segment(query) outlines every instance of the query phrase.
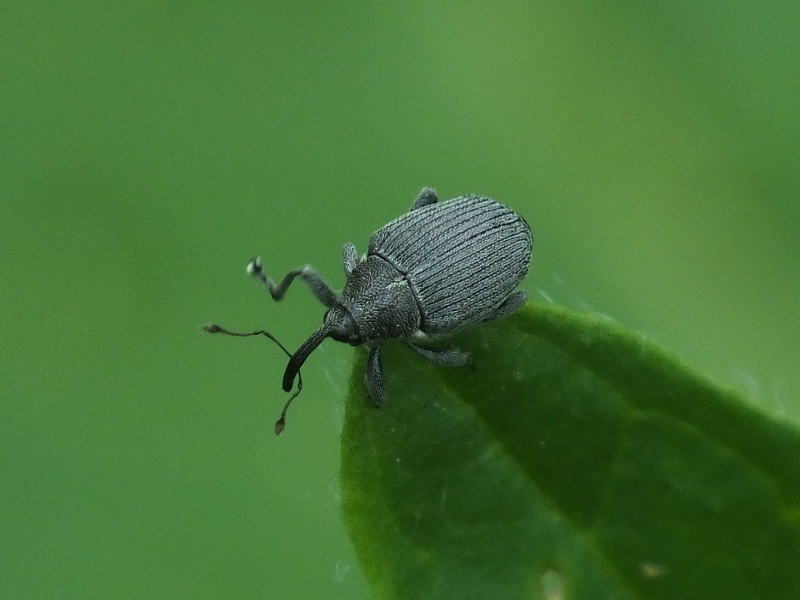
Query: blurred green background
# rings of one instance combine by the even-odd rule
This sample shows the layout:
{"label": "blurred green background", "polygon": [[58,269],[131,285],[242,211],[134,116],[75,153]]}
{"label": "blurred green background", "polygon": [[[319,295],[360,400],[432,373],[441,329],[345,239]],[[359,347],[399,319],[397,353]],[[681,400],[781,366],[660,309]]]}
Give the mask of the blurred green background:
{"label": "blurred green background", "polygon": [[435,186],[443,198],[476,191],[508,203],[526,216],[537,235],[532,270],[524,285],[535,299],[605,314],[675,352],[706,374],[745,393],[771,414],[800,422],[800,5],[796,2],[586,2],[574,4],[508,2],[305,3],[19,2],[0,3],[0,591],[1,598],[368,598],[368,592],[339,515],[338,440],[352,349],[328,341],[304,367],[306,391],[294,405],[281,438],[271,432],[285,397],[279,384],[286,357],[264,340],[234,340],[201,334],[200,325],[212,320],[236,329],[267,327],[293,349],[320,323],[323,309],[299,286],[279,305],[243,273],[248,258],[259,254],[274,278],[308,261],[341,288],[341,243],[351,240],[362,252],[372,231],[405,211],[422,185]]}

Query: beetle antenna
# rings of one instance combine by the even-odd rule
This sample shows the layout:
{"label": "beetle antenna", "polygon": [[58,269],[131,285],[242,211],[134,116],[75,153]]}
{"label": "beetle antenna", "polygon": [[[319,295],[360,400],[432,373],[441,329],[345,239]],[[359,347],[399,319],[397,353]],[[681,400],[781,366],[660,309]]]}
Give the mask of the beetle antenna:
{"label": "beetle antenna", "polygon": [[[220,333],[234,337],[248,337],[262,335],[268,338],[277,344],[284,353],[292,359],[292,355],[284,345],[267,330],[260,330],[249,332],[235,332],[227,329],[216,324],[208,324],[203,326],[203,330],[209,333]],[[298,385],[296,391],[292,394],[283,407],[280,417],[275,425],[275,434],[279,435],[285,427],[285,420],[287,411],[289,406],[302,390],[303,386],[302,376],[298,368],[296,372],[298,379]],[[286,391],[291,391],[291,385],[290,388]]]}
{"label": "beetle antenna", "polygon": [[279,418],[275,424],[275,434],[278,435],[284,430],[285,426],[285,420],[287,411],[289,407],[292,402],[299,394],[302,389],[302,380],[300,377],[298,380],[298,387],[296,391],[292,394],[285,404],[282,410]]}

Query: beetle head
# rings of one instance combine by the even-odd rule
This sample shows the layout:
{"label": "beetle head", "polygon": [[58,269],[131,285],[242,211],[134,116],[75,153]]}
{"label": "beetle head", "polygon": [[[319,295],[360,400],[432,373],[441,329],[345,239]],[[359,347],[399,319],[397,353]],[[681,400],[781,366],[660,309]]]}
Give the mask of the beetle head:
{"label": "beetle head", "polygon": [[357,346],[365,342],[362,336],[359,328],[350,310],[339,304],[335,304],[331,309],[326,312],[324,319],[323,329],[328,329],[330,337],[337,341],[349,344],[353,346]]}

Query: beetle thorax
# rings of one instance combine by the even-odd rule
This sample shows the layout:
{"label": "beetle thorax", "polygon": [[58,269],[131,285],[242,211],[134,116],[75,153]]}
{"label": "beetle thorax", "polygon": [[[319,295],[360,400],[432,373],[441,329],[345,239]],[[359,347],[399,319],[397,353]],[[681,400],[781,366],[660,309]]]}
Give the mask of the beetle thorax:
{"label": "beetle thorax", "polygon": [[338,303],[350,313],[359,332],[362,343],[409,337],[419,330],[421,318],[418,305],[406,277],[394,267],[379,257],[372,255],[356,266],[348,279]]}

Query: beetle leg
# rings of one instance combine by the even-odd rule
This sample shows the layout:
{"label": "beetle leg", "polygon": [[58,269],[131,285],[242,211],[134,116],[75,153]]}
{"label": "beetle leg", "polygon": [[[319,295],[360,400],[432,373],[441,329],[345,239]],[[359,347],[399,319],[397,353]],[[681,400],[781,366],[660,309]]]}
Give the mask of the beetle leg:
{"label": "beetle leg", "polygon": [[509,295],[506,300],[480,321],[484,322],[493,321],[507,317],[521,307],[527,300],[527,292],[520,290]]}
{"label": "beetle leg", "polygon": [[434,189],[425,186],[421,191],[409,210],[412,211],[425,206],[436,203],[438,202],[438,198]]}
{"label": "beetle leg", "polygon": [[456,348],[447,348],[441,349],[422,346],[408,342],[404,342],[408,347],[421,356],[434,363],[446,366],[464,366],[470,363],[470,354]]}
{"label": "beetle leg", "polygon": [[346,277],[349,278],[353,270],[360,262],[358,256],[355,246],[351,243],[346,243],[343,247],[343,266]]}
{"label": "beetle leg", "polygon": [[260,259],[256,258],[250,261],[247,267],[247,272],[252,276],[260,280],[266,287],[274,300],[280,300],[296,277],[300,277],[309,287],[315,297],[327,307],[331,308],[337,299],[337,295],[311,266],[307,265],[289,272],[278,285],[264,273]]}
{"label": "beetle leg", "polygon": [[380,345],[375,345],[370,350],[367,361],[364,379],[367,390],[375,405],[379,407],[385,403],[386,399],[386,394],[383,376],[382,363],[380,355]]}

